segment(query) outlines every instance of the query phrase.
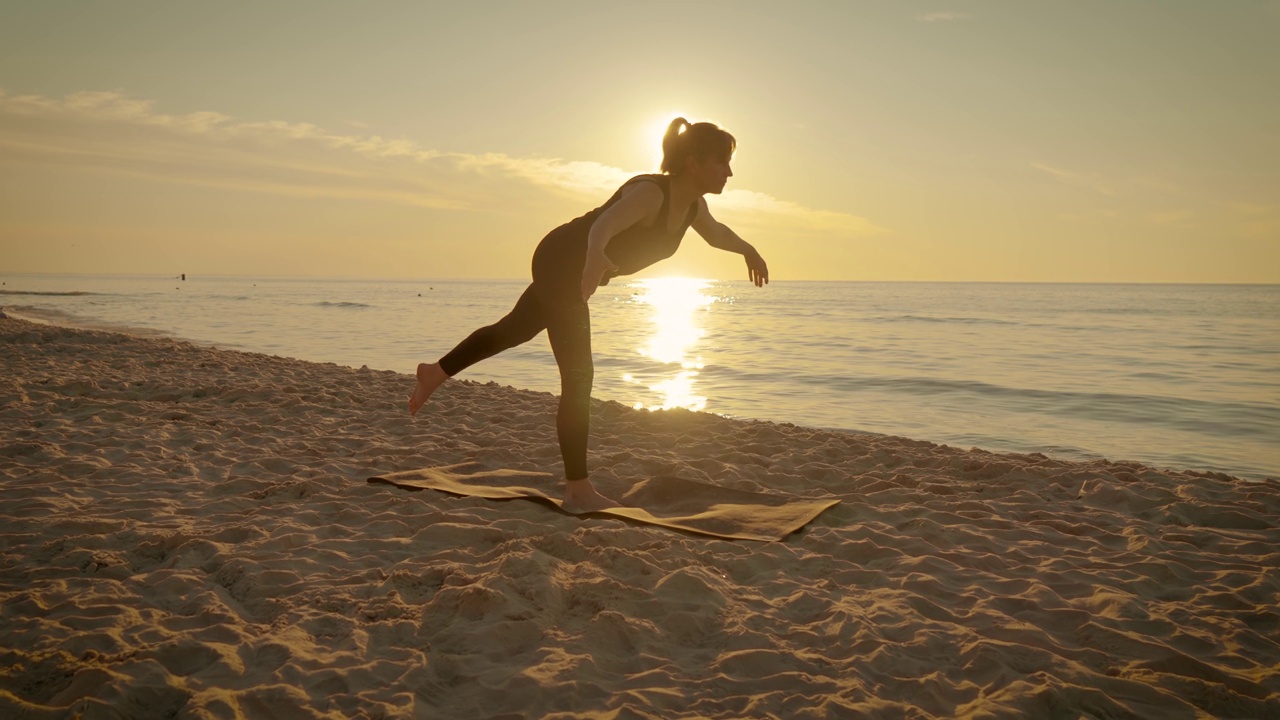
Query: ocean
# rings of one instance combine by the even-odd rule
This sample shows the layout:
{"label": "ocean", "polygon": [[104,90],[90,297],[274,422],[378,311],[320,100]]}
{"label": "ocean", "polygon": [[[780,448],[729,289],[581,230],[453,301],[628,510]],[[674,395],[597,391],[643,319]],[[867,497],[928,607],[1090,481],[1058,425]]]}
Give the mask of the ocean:
{"label": "ocean", "polygon": [[[650,409],[683,407],[730,416],[915,438],[958,447],[1040,453],[1065,459],[1134,460],[1162,468],[1221,472],[1249,479],[1280,477],[1280,286],[1204,285],[777,282],[761,289],[744,282],[654,278],[614,280],[591,301],[597,398]],[[287,278],[28,275],[0,274],[0,305],[19,317],[77,326],[162,334],[225,348],[411,373],[420,361],[434,361],[472,330],[503,316],[527,283],[507,280],[359,280]],[[545,335],[465,371],[460,377],[558,393],[558,377]]]}

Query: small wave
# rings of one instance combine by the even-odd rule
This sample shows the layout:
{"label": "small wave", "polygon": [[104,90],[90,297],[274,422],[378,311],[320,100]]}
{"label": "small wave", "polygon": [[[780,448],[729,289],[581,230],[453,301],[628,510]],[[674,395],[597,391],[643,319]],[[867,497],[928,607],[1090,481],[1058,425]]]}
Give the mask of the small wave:
{"label": "small wave", "polygon": [[1280,426],[1280,408],[1262,403],[1220,401],[1216,402],[1163,396],[1100,392],[1096,393],[1019,388],[972,381],[911,377],[899,378],[871,378],[851,381],[866,387],[876,387],[905,394],[929,396],[938,393],[962,394],[1004,400],[1011,409],[1087,418],[1102,422],[1126,422],[1212,435],[1263,438],[1274,437],[1275,429]]}
{"label": "small wave", "polygon": [[[1280,421],[1280,407],[1271,404],[1239,401],[1211,401],[1163,396],[1109,392],[1086,392],[1015,387],[969,380],[915,376],[879,377],[815,373],[795,375],[793,382],[842,394],[864,390],[884,392],[892,395],[930,398],[934,401],[969,397],[994,411],[1041,414],[1088,419],[1103,423],[1132,423],[1137,425],[1161,427],[1211,436],[1268,439],[1275,437]],[[762,382],[771,380],[770,375],[720,367],[718,373],[740,379],[758,378]]]}
{"label": "small wave", "polygon": [[338,302],[322,301],[314,304],[319,307],[360,308],[371,308],[375,306],[362,303],[354,302]]}
{"label": "small wave", "polygon": [[93,317],[66,312],[61,310],[28,306],[16,306],[7,310],[12,316],[39,324],[116,333],[142,337],[174,337],[158,329],[109,322]]}
{"label": "small wave", "polygon": [[0,295],[21,296],[65,296],[69,297],[78,296],[82,296],[99,295],[104,293],[99,293],[84,291],[34,291],[12,290],[0,290]]}
{"label": "small wave", "polygon": [[871,322],[893,323],[898,322],[918,322],[948,324],[1010,325],[1022,325],[1020,322],[988,318],[966,317],[944,317],[909,315],[901,315],[899,316],[883,316],[867,318]]}

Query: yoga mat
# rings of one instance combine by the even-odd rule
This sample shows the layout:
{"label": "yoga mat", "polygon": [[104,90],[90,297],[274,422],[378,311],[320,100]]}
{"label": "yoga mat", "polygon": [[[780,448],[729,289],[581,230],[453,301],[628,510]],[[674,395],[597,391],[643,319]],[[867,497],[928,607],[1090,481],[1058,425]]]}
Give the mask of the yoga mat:
{"label": "yoga mat", "polygon": [[[830,507],[839,503],[839,499],[810,499],[780,494],[736,490],[676,477],[663,476],[637,482],[620,500],[626,507],[609,509],[590,514],[615,516],[639,522],[722,538],[768,541],[780,540],[802,527]],[[502,469],[465,469],[475,463],[461,464],[391,473],[369,478],[369,483],[385,483],[412,490],[431,489],[456,495],[498,499],[524,498],[544,501],[560,507],[563,501],[543,490],[558,487],[559,481],[550,473]]]}

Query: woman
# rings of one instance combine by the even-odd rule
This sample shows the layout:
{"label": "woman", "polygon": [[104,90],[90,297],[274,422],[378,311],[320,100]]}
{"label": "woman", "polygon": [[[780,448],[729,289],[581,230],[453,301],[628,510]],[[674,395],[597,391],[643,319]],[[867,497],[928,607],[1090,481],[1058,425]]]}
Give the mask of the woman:
{"label": "woman", "polygon": [[532,260],[533,282],[505,318],[472,334],[436,363],[418,365],[416,386],[408,405],[413,416],[444,381],[479,361],[527,341],[546,328],[561,377],[561,393],[556,426],[567,480],[563,509],[576,513],[596,511],[620,505],[598,493],[589,481],[586,465],[590,396],[593,380],[588,301],[597,288],[616,276],[631,274],[673,255],[690,225],[710,246],[744,255],[750,278],[758,288],[768,282],[767,264],[753,247],[711,216],[703,195],[721,192],[732,173],[729,165],[737,143],[733,136],[709,122],[691,124],[679,117],[671,123],[663,139],[662,175],[640,175],[625,182],[604,205],[551,231],[538,245]]}

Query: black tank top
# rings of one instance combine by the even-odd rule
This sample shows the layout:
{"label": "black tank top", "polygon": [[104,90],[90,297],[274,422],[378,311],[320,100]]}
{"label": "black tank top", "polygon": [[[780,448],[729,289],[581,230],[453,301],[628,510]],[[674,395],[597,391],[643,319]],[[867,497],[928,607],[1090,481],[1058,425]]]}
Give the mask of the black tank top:
{"label": "black tank top", "polygon": [[599,216],[620,199],[627,188],[638,182],[652,182],[660,188],[664,195],[655,226],[634,225],[611,238],[605,250],[608,257],[618,266],[618,270],[603,279],[603,285],[612,277],[632,274],[674,254],[696,213],[697,204],[692,205],[676,230],[669,232],[667,226],[670,209],[670,176],[652,174],[633,177],[625,183],[601,206],[551,231],[540,243],[534,257],[534,281],[551,281],[564,280],[579,283],[584,266],[590,228]]}

